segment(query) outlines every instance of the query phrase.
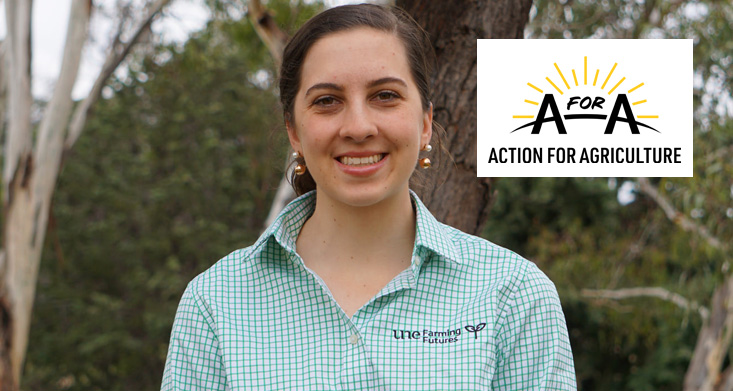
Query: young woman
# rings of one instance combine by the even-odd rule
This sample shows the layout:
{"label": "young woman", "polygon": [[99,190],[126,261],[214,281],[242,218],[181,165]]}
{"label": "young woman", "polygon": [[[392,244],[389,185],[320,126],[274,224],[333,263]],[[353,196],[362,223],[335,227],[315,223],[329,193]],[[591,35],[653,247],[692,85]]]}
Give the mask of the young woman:
{"label": "young woman", "polygon": [[505,249],[437,222],[407,185],[417,165],[428,168],[433,130],[429,82],[432,49],[425,32],[402,10],[365,4],[332,8],[308,21],[294,36],[284,51],[280,89],[287,130],[296,162],[294,185],[300,197],[291,203],[254,245],[230,254],[190,282],[182,298],[173,327],[162,390],[424,390],[432,389],[575,390],[574,370],[565,321],[555,287],[534,264]]}

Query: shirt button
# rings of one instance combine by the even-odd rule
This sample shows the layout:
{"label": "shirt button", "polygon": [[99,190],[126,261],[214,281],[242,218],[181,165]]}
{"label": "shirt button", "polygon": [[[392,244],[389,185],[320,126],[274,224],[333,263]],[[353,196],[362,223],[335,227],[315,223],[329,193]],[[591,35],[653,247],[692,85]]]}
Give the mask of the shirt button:
{"label": "shirt button", "polygon": [[348,340],[352,345],[356,345],[358,342],[359,338],[357,334],[353,334],[349,336]]}

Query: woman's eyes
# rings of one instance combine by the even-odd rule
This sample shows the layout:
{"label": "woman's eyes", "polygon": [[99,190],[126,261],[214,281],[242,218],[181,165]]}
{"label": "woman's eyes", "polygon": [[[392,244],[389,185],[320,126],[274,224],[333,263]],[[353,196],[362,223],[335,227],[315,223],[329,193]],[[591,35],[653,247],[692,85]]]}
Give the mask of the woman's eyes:
{"label": "woman's eyes", "polygon": [[[400,98],[399,94],[393,91],[389,90],[385,90],[377,92],[369,99],[378,103],[390,103]],[[313,102],[313,106],[324,108],[334,107],[334,106],[338,105],[341,101],[337,98],[331,95],[325,95],[315,99]]]}

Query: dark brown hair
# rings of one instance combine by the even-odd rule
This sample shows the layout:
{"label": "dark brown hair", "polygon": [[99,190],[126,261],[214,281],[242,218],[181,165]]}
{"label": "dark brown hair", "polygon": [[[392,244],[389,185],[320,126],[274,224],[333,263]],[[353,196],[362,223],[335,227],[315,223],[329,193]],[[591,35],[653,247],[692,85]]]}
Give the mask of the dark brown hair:
{"label": "dark brown hair", "polygon": [[[412,78],[420,94],[422,106],[425,111],[430,109],[431,86],[429,80],[432,74],[435,57],[428,35],[412,17],[403,10],[397,7],[368,4],[342,6],[331,8],[311,18],[293,35],[284,50],[279,83],[280,97],[285,119],[292,124],[294,120],[293,108],[295,98],[300,87],[302,65],[309,50],[318,40],[332,33],[363,27],[367,27],[394,34],[398,37],[405,47]],[[298,196],[316,188],[316,184],[309,172],[299,176],[292,174],[291,182]],[[443,131],[441,127],[433,123],[434,140],[439,144]],[[441,151],[440,145],[434,151]],[[302,157],[298,162],[303,163]]]}

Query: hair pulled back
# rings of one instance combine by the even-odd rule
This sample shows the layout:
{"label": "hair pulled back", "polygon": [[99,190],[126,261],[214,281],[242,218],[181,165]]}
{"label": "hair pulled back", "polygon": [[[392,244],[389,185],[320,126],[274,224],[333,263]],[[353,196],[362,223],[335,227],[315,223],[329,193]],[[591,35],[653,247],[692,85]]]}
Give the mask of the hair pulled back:
{"label": "hair pulled back", "polygon": [[[405,47],[412,78],[418,89],[424,111],[430,109],[431,86],[429,80],[432,73],[435,56],[428,35],[410,15],[398,7],[369,4],[339,6],[328,9],[308,20],[293,36],[284,49],[279,85],[281,103],[285,120],[294,123],[294,101],[300,88],[301,72],[306,55],[312,46],[320,39],[330,34],[361,27],[367,27],[394,34]],[[309,172],[299,176],[292,174],[291,181],[297,195],[301,195],[316,188],[316,184]]]}

